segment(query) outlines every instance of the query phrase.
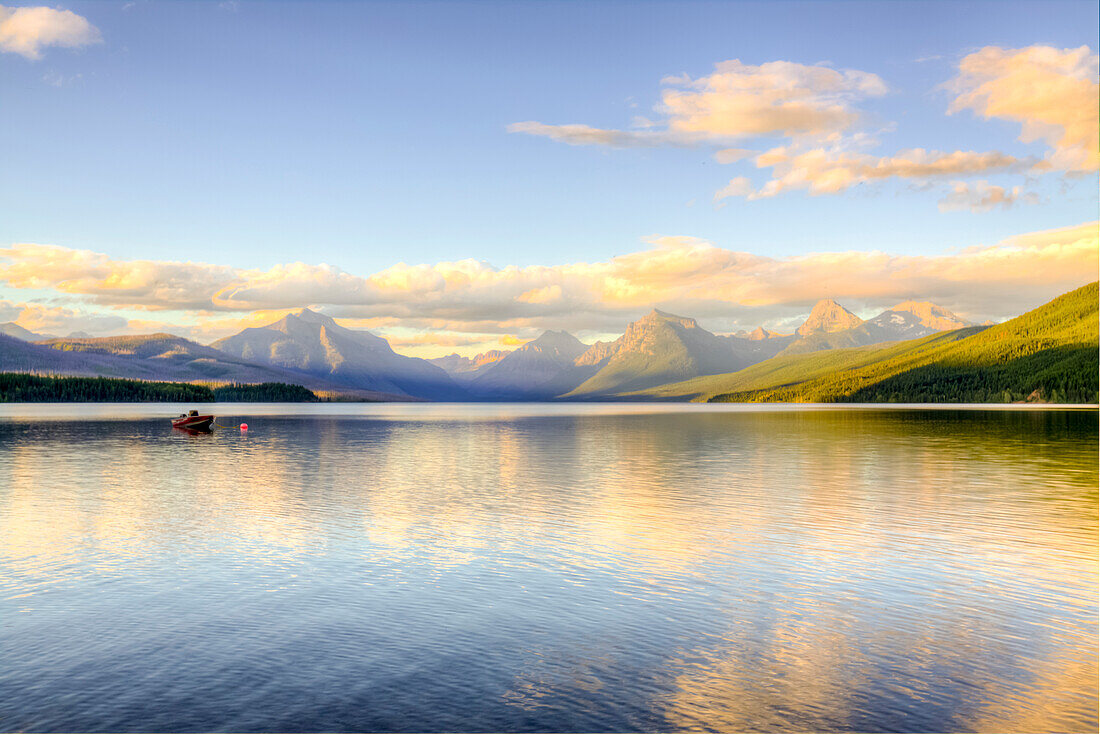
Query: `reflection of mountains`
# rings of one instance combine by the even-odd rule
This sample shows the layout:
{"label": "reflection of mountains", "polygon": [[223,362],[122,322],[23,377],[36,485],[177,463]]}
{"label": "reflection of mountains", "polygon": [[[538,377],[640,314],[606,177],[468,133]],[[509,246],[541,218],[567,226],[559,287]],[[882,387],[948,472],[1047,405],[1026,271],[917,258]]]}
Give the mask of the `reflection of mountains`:
{"label": "reflection of mountains", "polygon": [[[227,562],[293,569],[307,579],[314,563],[343,568],[341,583],[368,585],[375,600],[402,584],[443,584],[458,609],[488,609],[525,634],[510,687],[498,703],[546,716],[571,705],[577,726],[599,726],[597,712],[622,714],[621,685],[658,710],[661,720],[638,719],[640,729],[878,729],[883,711],[895,711],[921,729],[1080,729],[1096,712],[1083,708],[1095,694],[1095,635],[1071,622],[1090,616],[1096,593],[1096,412],[826,411],[615,415],[609,407],[604,414],[481,420],[456,419],[266,418],[255,420],[252,435],[169,436],[162,422],[0,422],[0,508],[7,531],[0,535],[0,555],[25,578],[40,578],[20,604],[35,605],[37,591],[67,582],[67,573],[113,575],[166,555],[193,564]],[[1050,712],[1041,696],[1055,690],[1065,704]],[[502,609],[486,590],[510,590]],[[416,592],[447,603],[435,586]],[[1026,665],[1001,676],[987,670]]]}

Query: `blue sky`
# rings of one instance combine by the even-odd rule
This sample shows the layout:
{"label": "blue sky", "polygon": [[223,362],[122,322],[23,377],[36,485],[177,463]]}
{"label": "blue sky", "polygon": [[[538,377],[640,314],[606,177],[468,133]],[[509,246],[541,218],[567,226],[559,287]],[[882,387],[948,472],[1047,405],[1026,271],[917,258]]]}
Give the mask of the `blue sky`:
{"label": "blue sky", "polygon": [[[957,75],[960,59],[984,47],[1098,48],[1096,2],[901,3],[475,2],[432,3],[70,2],[63,6],[97,28],[102,41],[75,48],[43,47],[40,59],[0,52],[4,107],[0,128],[8,144],[0,174],[0,243],[40,243],[102,253],[119,260],[186,260],[262,271],[285,262],[325,263],[364,276],[400,263],[425,264],[473,258],[500,268],[602,261],[646,248],[643,237],[696,237],[720,247],[775,258],[825,251],[880,250],[899,256],[944,254],[952,249],[994,244],[1019,234],[1080,224],[1097,218],[1097,177],[987,172],[976,178],[1006,189],[1019,185],[1029,198],[987,211],[939,210],[950,177],[931,180],[889,179],[818,197],[796,189],[771,198],[713,197],[733,176],[746,176],[758,189],[770,176],[750,163],[719,165],[712,146],[627,148],[565,144],[543,136],[507,132],[507,125],[524,121],[624,130],[640,115],[658,121],[663,77],[685,74],[697,80],[732,58],[751,66],[779,61],[875,74],[889,90],[854,102],[877,157],[908,149],[987,151],[1042,158],[1052,146],[1047,140],[1022,141],[1019,120],[982,118],[969,109],[946,115],[954,94],[941,86]],[[757,152],[783,141],[765,137],[744,144]],[[26,298],[7,286],[0,296]]]}

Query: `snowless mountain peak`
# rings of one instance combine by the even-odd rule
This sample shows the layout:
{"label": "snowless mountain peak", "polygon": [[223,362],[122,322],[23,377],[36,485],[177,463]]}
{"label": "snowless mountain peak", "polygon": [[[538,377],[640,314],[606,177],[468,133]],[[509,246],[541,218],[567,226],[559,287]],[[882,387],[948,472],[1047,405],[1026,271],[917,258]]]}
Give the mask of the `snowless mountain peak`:
{"label": "snowless mountain peak", "polygon": [[804,336],[822,332],[831,333],[855,327],[863,323],[862,319],[849,311],[834,300],[830,299],[823,299],[816,303],[807,319],[797,330],[797,335]]}

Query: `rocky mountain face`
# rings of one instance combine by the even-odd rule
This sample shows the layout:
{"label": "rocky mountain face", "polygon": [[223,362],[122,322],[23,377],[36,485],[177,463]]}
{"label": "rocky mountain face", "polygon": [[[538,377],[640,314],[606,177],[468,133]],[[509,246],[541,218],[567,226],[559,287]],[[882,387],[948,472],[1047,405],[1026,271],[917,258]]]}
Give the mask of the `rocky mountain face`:
{"label": "rocky mountain face", "polygon": [[927,302],[918,303],[909,301],[898,305],[867,321],[850,328],[830,331],[826,330],[813,331],[789,344],[781,353],[792,354],[832,349],[862,346],[879,343],[912,339],[930,335],[937,332],[958,329],[969,325],[966,321],[946,309]]}
{"label": "rocky mountain face", "polygon": [[246,329],[238,334],[218,340],[211,347],[244,360],[323,378],[357,388],[427,399],[450,400],[465,398],[465,393],[443,369],[424,360],[400,355],[394,352],[386,340],[369,332],[353,330],[338,325],[332,318],[308,309],[304,309],[266,326]]}
{"label": "rocky mountain face", "polygon": [[594,373],[596,368],[590,365],[577,365],[577,359],[589,348],[566,331],[547,331],[534,340],[507,354],[502,358],[477,371],[476,376],[466,384],[471,395],[484,399],[506,399],[527,400],[548,399],[570,391]]}
{"label": "rocky mountain face", "polygon": [[796,331],[797,335],[805,337],[817,333],[829,333],[841,331],[855,327],[862,323],[862,320],[835,301],[830,299],[825,299],[816,303],[807,319]]}

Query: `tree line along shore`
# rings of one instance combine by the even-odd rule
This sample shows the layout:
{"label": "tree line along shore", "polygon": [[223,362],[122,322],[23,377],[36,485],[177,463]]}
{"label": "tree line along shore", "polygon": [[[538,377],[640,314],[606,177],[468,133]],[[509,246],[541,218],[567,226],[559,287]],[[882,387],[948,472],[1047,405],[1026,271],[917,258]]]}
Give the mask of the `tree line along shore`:
{"label": "tree line along shore", "polygon": [[180,382],[164,382],[102,377],[45,376],[21,373],[0,373],[0,402],[160,402],[183,403],[228,402],[319,402],[324,399],[301,385],[273,382],[249,384],[200,384]]}

